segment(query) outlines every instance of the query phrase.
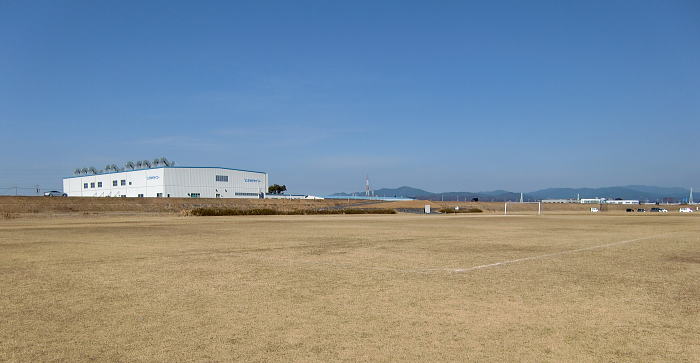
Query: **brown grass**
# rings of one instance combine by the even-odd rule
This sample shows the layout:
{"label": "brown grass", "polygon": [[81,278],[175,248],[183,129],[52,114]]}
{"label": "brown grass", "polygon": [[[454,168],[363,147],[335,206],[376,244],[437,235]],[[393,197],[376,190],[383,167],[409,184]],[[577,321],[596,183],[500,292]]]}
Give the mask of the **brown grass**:
{"label": "brown grass", "polygon": [[[698,219],[675,216],[521,216],[505,217],[489,215],[273,216],[183,218],[176,216],[83,216],[0,220],[0,361],[94,360],[147,361],[290,361],[467,361],[697,361],[700,311],[700,225]],[[555,256],[550,254],[643,237],[651,238],[625,244]],[[456,270],[531,256],[539,258],[463,272]]]}
{"label": "brown grass", "polygon": [[0,212],[31,214],[68,214],[86,212],[109,213],[137,213],[176,214],[183,210],[198,208],[272,209],[283,211],[329,208],[346,205],[347,201],[331,200],[291,200],[269,199],[228,199],[186,198],[124,198],[72,197],[68,198],[56,197],[28,197],[0,196]]}
{"label": "brown grass", "polygon": [[355,209],[347,208],[325,209],[280,210],[269,208],[246,209],[232,208],[215,208],[207,207],[205,208],[196,208],[188,211],[184,211],[183,215],[199,216],[242,216],[265,215],[321,215],[358,214],[396,214],[397,212],[392,209]]}
{"label": "brown grass", "polygon": [[[503,214],[504,202],[446,202],[415,200],[411,201],[381,202],[372,203],[368,201],[356,200],[301,200],[253,199],[133,198],[115,198],[75,197],[65,198],[0,196],[0,213],[8,213],[24,217],[39,217],[47,215],[67,215],[84,213],[115,214],[180,214],[184,211],[200,208],[213,208],[247,210],[262,209],[272,209],[282,214],[310,211],[336,209],[390,209],[416,212],[423,209],[425,204],[429,204],[433,210],[451,209],[459,205],[460,210],[480,209],[485,214]],[[543,214],[590,214],[590,207],[600,207],[598,205],[574,204],[542,204]],[[537,205],[512,203],[508,207],[509,213],[518,214],[536,214]],[[606,205],[601,213],[622,215],[629,206],[623,205]],[[678,214],[678,206],[667,206],[671,214]],[[650,209],[651,205],[633,206]],[[650,213],[635,213],[633,215],[649,215]]]}

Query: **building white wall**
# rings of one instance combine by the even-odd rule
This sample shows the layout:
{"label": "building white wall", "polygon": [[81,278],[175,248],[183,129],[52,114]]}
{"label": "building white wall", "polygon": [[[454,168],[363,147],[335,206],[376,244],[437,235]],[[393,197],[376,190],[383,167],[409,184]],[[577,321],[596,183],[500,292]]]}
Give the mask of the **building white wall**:
{"label": "building white wall", "polygon": [[623,204],[627,205],[630,204],[640,204],[640,201],[638,200],[606,200],[606,204]]}
{"label": "building white wall", "polygon": [[605,202],[605,198],[582,198],[581,200],[580,198],[580,203],[585,204],[598,204],[603,203]]}
{"label": "building white wall", "polygon": [[[106,197],[177,197],[222,198],[257,198],[261,192],[266,194],[268,186],[268,177],[266,173],[211,167],[162,167],[130,171],[64,178],[64,192],[71,196]],[[217,181],[217,175],[227,177],[229,181]]]}
{"label": "building white wall", "polygon": [[[159,193],[163,193],[163,187],[162,183],[164,175],[164,168],[152,168],[139,170],[64,178],[63,182],[64,186],[64,192],[70,196],[105,197],[137,197],[142,193],[144,197],[149,196],[155,197]],[[116,180],[116,186],[113,184]]]}
{"label": "building white wall", "polygon": [[[218,194],[220,198],[258,198],[260,193],[267,193],[268,183],[267,174],[258,172],[246,171],[218,168],[186,168],[174,167],[172,168],[165,168],[164,189],[165,197],[169,194],[173,197],[186,197],[190,196],[194,193],[199,193],[201,198],[216,198]],[[228,181],[224,182],[215,180],[217,175],[228,177]]]}

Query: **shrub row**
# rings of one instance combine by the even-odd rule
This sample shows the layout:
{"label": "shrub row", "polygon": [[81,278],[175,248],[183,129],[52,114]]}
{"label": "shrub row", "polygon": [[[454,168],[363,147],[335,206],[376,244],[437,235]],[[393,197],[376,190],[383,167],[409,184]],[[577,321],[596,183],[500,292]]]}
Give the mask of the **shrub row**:
{"label": "shrub row", "polygon": [[484,212],[481,209],[477,208],[462,209],[456,210],[453,208],[443,208],[439,210],[439,212],[444,213],[480,213]]}
{"label": "shrub row", "polygon": [[396,210],[392,209],[341,209],[342,214],[397,214]]}
{"label": "shrub row", "polygon": [[302,210],[282,211],[268,208],[250,209],[220,208],[203,207],[199,208],[195,208],[183,214],[198,216],[232,216],[255,215],[319,215],[342,214],[396,214],[396,211],[392,209],[341,209],[319,210]]}

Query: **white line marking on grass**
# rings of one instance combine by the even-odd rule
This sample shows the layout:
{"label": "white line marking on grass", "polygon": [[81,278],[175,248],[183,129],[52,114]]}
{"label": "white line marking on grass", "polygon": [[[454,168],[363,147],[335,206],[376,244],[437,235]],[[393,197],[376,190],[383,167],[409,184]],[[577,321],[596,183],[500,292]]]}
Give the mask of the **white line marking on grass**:
{"label": "white line marking on grass", "polygon": [[[290,260],[284,260],[288,265],[301,265],[318,266],[322,265],[353,270],[367,270],[387,272],[410,273],[419,273],[423,274],[440,272],[461,273],[505,265],[532,260],[571,254],[579,252],[601,249],[646,240],[648,240],[668,235],[670,233],[619,241],[605,244],[546,254],[521,258],[465,268],[418,268],[406,269],[381,266],[359,266],[349,262],[335,262],[307,261],[303,262]],[[279,261],[279,258],[268,258],[267,261]],[[231,253],[239,253],[244,254],[251,251],[237,251]]]}
{"label": "white line marking on grass", "polygon": [[656,235],[652,236],[626,240],[600,245],[576,249],[541,255],[527,257],[482,265],[466,268],[440,269],[432,269],[432,271],[446,271],[458,273],[471,271],[515,263],[532,260],[563,255],[592,250],[600,249],[620,245],[656,238],[664,235]]}

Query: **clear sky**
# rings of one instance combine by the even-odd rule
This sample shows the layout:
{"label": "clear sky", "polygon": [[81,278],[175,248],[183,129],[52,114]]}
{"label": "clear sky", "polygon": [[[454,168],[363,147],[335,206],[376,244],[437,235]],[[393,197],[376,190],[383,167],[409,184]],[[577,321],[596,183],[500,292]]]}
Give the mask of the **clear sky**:
{"label": "clear sky", "polygon": [[367,173],[376,188],[409,185],[433,191],[532,190],[541,188],[641,184],[700,188],[700,3],[696,1],[309,1],[0,1],[0,187],[18,184],[60,188],[62,178],[75,168],[166,156],[181,165],[229,167],[268,171],[272,183],[286,184],[291,192],[320,193],[361,190]]}

